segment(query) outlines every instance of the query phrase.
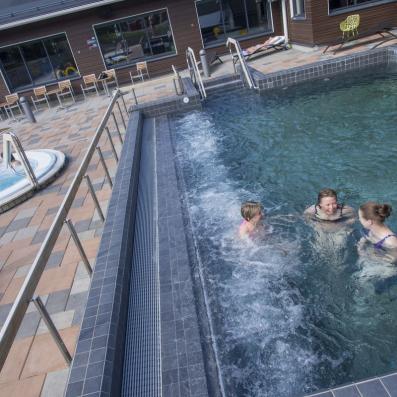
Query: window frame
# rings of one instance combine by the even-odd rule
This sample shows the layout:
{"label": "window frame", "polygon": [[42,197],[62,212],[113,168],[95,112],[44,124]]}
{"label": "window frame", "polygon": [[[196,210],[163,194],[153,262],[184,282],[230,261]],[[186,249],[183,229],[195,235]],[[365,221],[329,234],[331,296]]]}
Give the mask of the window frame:
{"label": "window frame", "polygon": [[[12,47],[17,47],[20,53],[21,51],[20,46],[30,43],[39,41],[43,43],[43,40],[53,37],[64,35],[66,39],[68,45],[73,58],[74,63],[76,66],[77,71],[77,75],[67,78],[59,80],[60,79],[50,80],[47,83],[33,84],[28,87],[27,86],[20,89],[11,90],[8,82],[6,76],[7,75],[5,70],[3,71],[2,65],[0,68],[0,74],[4,82],[9,93],[25,92],[30,91],[34,88],[45,85],[53,85],[59,82],[67,79],[72,80],[76,80],[81,78],[81,74],[71,45],[66,31],[62,31],[57,33],[44,36],[42,36],[27,40],[1,46],[0,45],[0,50]],[[43,44],[46,53],[52,67],[52,64],[46,49],[45,45]],[[26,62],[22,54],[21,55],[25,66],[26,68],[27,66]],[[32,80],[28,67],[27,70],[30,79]]]}
{"label": "window frame", "polygon": [[[271,27],[269,31],[257,32],[238,37],[234,37],[238,42],[245,40],[271,34],[274,33],[274,24],[272,7],[272,3],[267,0],[264,0],[264,4],[265,2],[269,8],[270,14],[270,23]],[[201,29],[200,21],[198,13],[197,4],[200,0],[194,0],[195,7],[197,20],[197,25],[199,29],[202,44],[202,48],[207,49],[215,48],[222,46],[226,44],[227,36],[224,41],[218,41],[214,43],[205,45]],[[248,20],[248,14],[247,10],[246,1],[244,0],[244,9],[247,22],[247,26],[249,25]],[[221,0],[220,8],[222,11],[222,0]],[[224,26],[223,16],[222,12],[222,21]]]}
{"label": "window frame", "polygon": [[328,16],[331,16],[345,14],[364,9],[386,4],[393,3],[397,2],[397,0],[371,0],[366,3],[361,3],[363,4],[349,6],[333,10],[331,10],[330,5],[330,0],[327,1],[328,9]]}
{"label": "window frame", "polygon": [[[127,68],[132,66],[139,62],[145,61],[148,62],[155,61],[177,56],[178,54],[178,49],[172,25],[169,11],[167,7],[164,7],[156,9],[130,15],[125,17],[112,19],[105,22],[97,23],[92,25],[92,29],[94,33],[95,38],[98,45],[98,48],[105,70],[114,69],[118,70],[119,69]],[[175,50],[172,54],[160,55],[159,56],[143,57],[129,63],[125,63],[120,65],[107,66],[100,44],[97,33],[95,27],[99,27],[116,22],[128,21],[128,19],[164,10],[167,12],[168,20],[170,27]]]}
{"label": "window frame", "polygon": [[[306,14],[306,4],[305,0],[303,0],[304,8],[304,15],[294,15],[294,11],[293,4],[294,1],[296,2],[298,0],[291,0],[289,2],[291,19],[294,21],[305,20],[307,19]],[[329,4],[329,0],[328,0],[328,4]]]}

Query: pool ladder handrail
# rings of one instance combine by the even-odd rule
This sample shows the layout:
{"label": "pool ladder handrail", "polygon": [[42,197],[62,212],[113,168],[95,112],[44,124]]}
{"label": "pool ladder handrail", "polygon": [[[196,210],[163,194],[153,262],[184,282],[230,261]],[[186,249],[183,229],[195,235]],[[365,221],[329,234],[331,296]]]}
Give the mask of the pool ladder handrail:
{"label": "pool ladder handrail", "polygon": [[18,156],[18,160],[20,161],[22,165],[26,175],[34,189],[39,189],[39,184],[29,161],[19,139],[15,133],[9,130],[0,134],[3,138],[3,162],[7,168],[12,168],[11,161],[11,144],[12,144]]}
{"label": "pool ladder handrail", "polygon": [[197,86],[199,90],[201,98],[204,99],[207,97],[206,91],[201,76],[195,56],[193,49],[189,46],[186,50],[186,59],[191,79],[193,83],[193,84]]}
{"label": "pool ladder handrail", "polygon": [[[230,52],[232,59],[234,69],[237,74],[235,60],[236,56],[239,61],[245,78],[250,89],[258,89],[252,77],[247,64],[243,55],[242,56],[242,51],[239,43],[236,39],[229,37],[226,42],[226,46],[227,46]],[[233,50],[234,47],[234,52]]]}

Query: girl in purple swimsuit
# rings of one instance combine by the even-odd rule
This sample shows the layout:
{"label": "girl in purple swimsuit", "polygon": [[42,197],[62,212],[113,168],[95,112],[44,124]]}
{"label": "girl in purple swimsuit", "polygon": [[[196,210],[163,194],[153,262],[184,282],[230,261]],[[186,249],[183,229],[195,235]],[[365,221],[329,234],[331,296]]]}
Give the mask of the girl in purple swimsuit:
{"label": "girl in purple swimsuit", "polygon": [[[371,243],[376,250],[390,250],[397,249],[397,235],[391,231],[391,229],[384,224],[385,220],[389,217],[392,211],[392,207],[387,204],[381,204],[374,202],[368,202],[360,206],[359,213],[359,219],[362,225],[367,231],[365,239]],[[359,243],[359,247],[363,242],[363,238]]]}

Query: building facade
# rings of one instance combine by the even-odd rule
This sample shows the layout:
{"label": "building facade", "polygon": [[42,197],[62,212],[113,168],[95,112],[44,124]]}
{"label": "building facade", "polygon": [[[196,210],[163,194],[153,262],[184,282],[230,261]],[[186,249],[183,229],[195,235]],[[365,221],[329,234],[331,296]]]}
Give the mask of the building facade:
{"label": "building facade", "polygon": [[0,97],[14,92],[29,93],[34,87],[55,84],[62,79],[71,79],[76,89],[81,82],[81,76],[93,73],[98,74],[107,69],[115,69],[120,82],[129,82],[129,71],[134,71],[136,62],[147,60],[150,74],[155,75],[171,71],[171,65],[186,68],[185,51],[189,45],[197,53],[201,48],[220,54],[226,52],[225,41],[230,36],[238,39],[243,47],[262,42],[271,35],[287,35],[291,42],[310,46],[331,43],[340,37],[339,22],[351,13],[359,13],[361,17],[361,29],[372,31],[386,27],[397,26],[397,0],[166,0],[148,0],[144,1],[130,0],[66,0],[62,1],[22,0],[22,4],[7,7],[0,12]]}

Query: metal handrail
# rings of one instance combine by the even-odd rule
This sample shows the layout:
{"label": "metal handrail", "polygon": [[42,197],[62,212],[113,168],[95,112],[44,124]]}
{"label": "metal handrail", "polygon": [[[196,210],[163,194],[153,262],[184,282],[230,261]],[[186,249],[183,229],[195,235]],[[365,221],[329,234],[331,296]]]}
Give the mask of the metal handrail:
{"label": "metal handrail", "polygon": [[123,94],[120,90],[116,90],[110,103],[96,131],[89,147],[71,184],[48,232],[42,244],[28,273],[12,307],[0,332],[0,370],[2,369],[29,304],[33,296],[42,274],[66,219],[82,180],[84,177],[92,157],[103,132],[107,127],[107,123],[111,115],[115,118],[113,109],[119,98],[123,99],[124,109],[126,110]]}
{"label": "metal handrail", "polygon": [[[240,45],[238,41],[234,39],[229,37],[227,40],[226,45],[228,47],[232,57],[233,65],[235,68],[235,64],[234,60],[236,56],[240,62],[242,70],[248,85],[250,89],[256,89],[258,88],[255,84],[248,67],[246,62],[243,56],[242,57],[242,53]],[[233,47],[234,45],[235,52],[233,52]]]}
{"label": "metal handrail", "polygon": [[10,144],[12,144],[18,155],[23,168],[32,186],[36,189],[40,186],[39,185],[36,177],[28,159],[20,141],[16,134],[9,130],[0,134],[3,138],[3,161],[6,167],[11,167],[11,157]]}
{"label": "metal handrail", "polygon": [[186,59],[191,78],[194,84],[196,84],[199,90],[202,99],[205,99],[207,96],[206,92],[201,76],[195,56],[194,51],[189,46],[186,51]]}

